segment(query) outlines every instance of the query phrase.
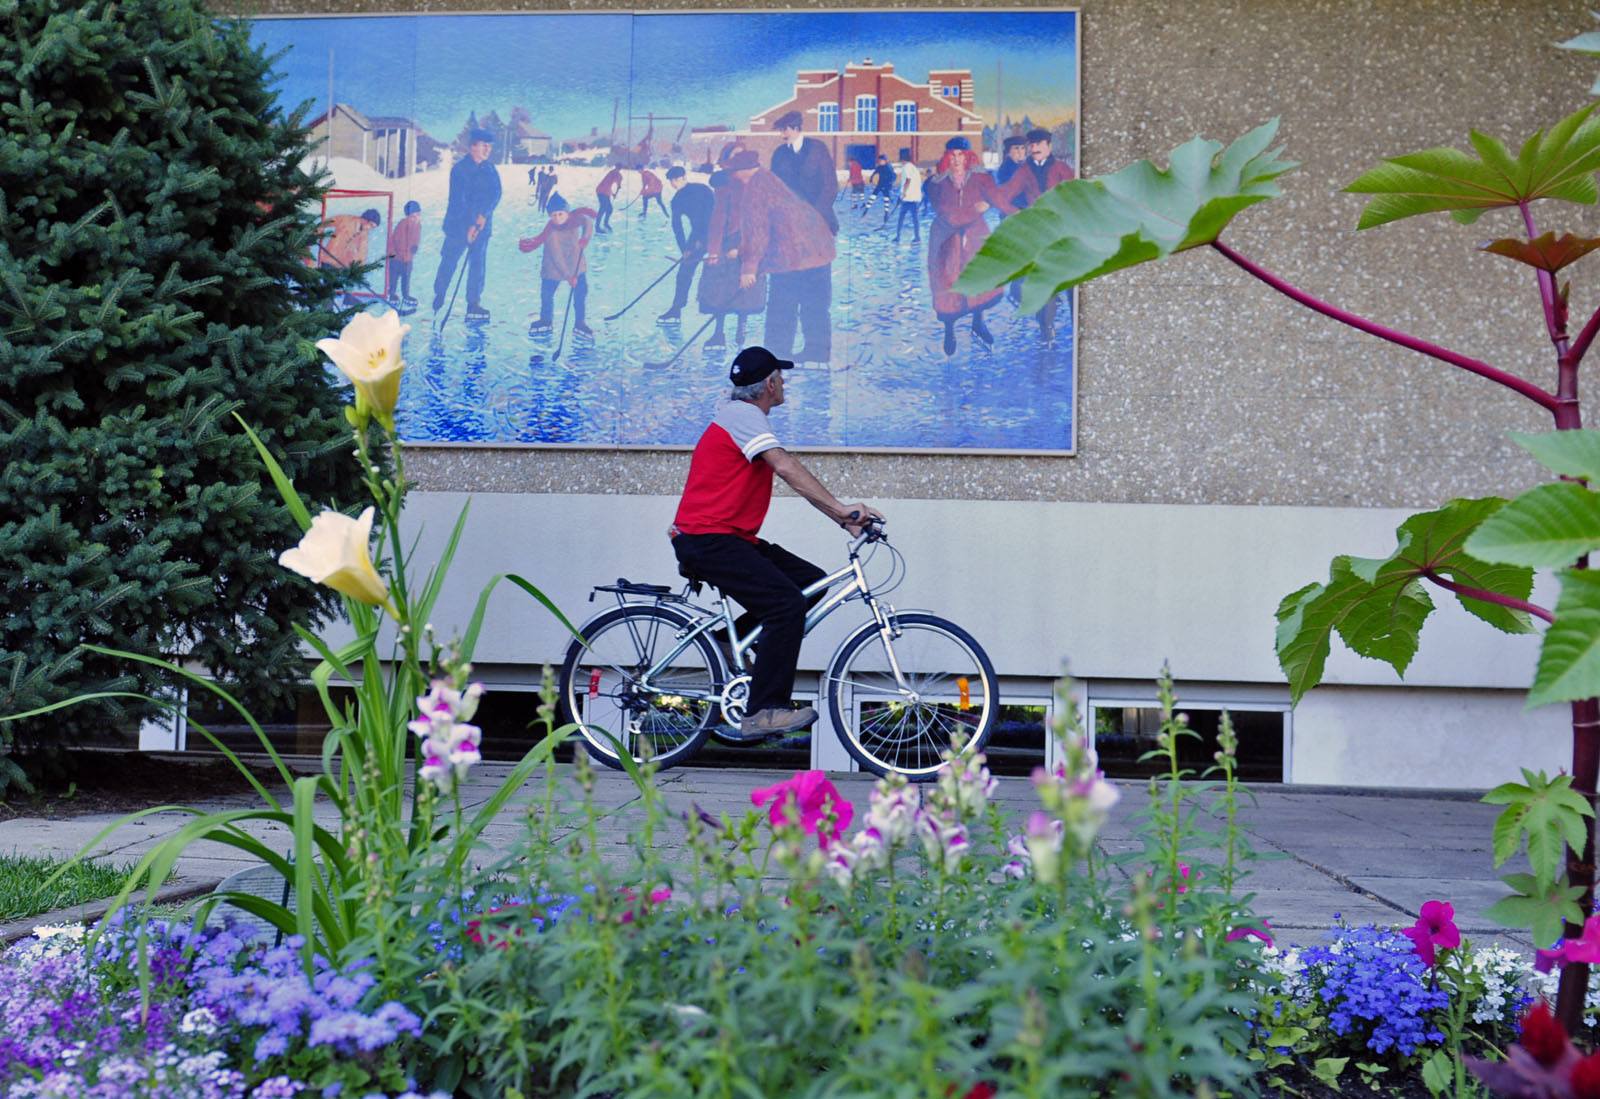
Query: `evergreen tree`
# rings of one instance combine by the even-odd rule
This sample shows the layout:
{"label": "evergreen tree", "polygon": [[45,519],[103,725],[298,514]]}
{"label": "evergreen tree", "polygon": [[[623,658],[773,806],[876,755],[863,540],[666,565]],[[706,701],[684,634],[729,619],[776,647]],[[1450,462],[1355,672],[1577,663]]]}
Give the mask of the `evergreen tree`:
{"label": "evergreen tree", "polygon": [[[214,20],[200,0],[0,0],[0,337],[0,705],[6,715],[95,689],[151,689],[164,681],[160,671],[86,651],[83,642],[186,659],[235,684],[256,703],[285,699],[303,668],[290,622],[329,613],[332,600],[276,564],[276,555],[300,537],[232,414],[238,412],[278,454],[306,498],[338,504],[360,496],[340,393],[313,344],[339,326],[333,298],[353,275],[305,266],[316,231],[320,184],[298,166],[310,150],[300,110],[286,116],[269,87],[270,60],[251,44],[244,24]],[[14,735],[53,746],[118,723],[126,730],[146,709],[106,704],[69,708],[26,723],[0,724],[0,747]]]}

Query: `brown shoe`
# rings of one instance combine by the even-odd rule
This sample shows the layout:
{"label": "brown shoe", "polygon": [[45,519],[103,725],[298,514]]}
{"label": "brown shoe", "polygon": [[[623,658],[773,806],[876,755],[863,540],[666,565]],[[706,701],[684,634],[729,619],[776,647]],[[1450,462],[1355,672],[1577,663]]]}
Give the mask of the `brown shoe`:
{"label": "brown shoe", "polygon": [[784,735],[808,727],[816,722],[818,715],[814,707],[806,706],[795,710],[773,707],[767,708],[753,715],[746,716],[740,727],[740,736],[748,738]]}

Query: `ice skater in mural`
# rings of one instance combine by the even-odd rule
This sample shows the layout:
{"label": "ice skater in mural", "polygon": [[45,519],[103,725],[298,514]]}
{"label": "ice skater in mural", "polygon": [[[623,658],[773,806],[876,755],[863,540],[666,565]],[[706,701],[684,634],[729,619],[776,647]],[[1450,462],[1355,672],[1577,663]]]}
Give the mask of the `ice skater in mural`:
{"label": "ice skater in mural", "polygon": [[981,169],[979,156],[966,137],[950,138],[933,181],[929,182],[935,216],[929,233],[927,267],[935,312],[944,327],[942,350],[950,357],[956,351],[955,323],[963,316],[971,316],[971,330],[976,340],[987,349],[995,341],[983,318],[983,312],[997,300],[1003,291],[998,289],[974,296],[955,291],[952,285],[990,233],[985,213],[993,207],[1005,213],[1015,212],[990,175]]}
{"label": "ice skater in mural", "polygon": [[[1008,202],[1019,208],[1031,205],[1041,196],[1061,183],[1074,179],[1075,175],[1070,165],[1053,155],[1051,132],[1042,128],[1035,128],[1026,134],[1027,155],[1015,171],[999,190]],[[1059,308],[1060,296],[1056,294],[1036,314],[1040,322],[1041,341],[1048,347],[1053,346],[1055,339],[1055,319]]]}
{"label": "ice skater in mural", "polygon": [[620,190],[623,178],[621,169],[613,166],[596,186],[596,193],[598,204],[598,213],[594,229],[599,233],[609,233],[611,226],[611,219],[614,212],[614,199]]}
{"label": "ice skater in mural", "polygon": [[574,335],[589,341],[595,335],[586,323],[586,301],[588,290],[586,249],[593,236],[596,212],[588,208],[570,209],[567,202],[558,192],[548,199],[547,210],[550,216],[546,226],[536,237],[520,239],[519,248],[525,254],[544,247],[541,260],[540,313],[529,329],[530,336],[550,332],[553,326],[554,297],[561,282],[566,282],[570,288]]}
{"label": "ice skater in mural", "polygon": [[715,319],[715,329],[705,345],[709,349],[726,347],[725,321],[731,315],[737,318],[736,343],[744,343],[747,317],[762,313],[766,306],[767,276],[758,272],[754,280],[746,283],[742,280],[739,260],[741,240],[737,216],[743,189],[742,184],[729,170],[715,171],[708,180],[714,196],[714,204],[707,235],[707,250],[697,293],[700,312]]}
{"label": "ice skater in mural", "polygon": [[800,112],[792,110],[777,118],[774,128],[782,135],[783,143],[772,152],[770,170],[799,197],[813,206],[823,217],[831,233],[838,234],[839,224],[833,208],[838,189],[838,183],[832,155],[820,140],[802,136],[803,119]]}
{"label": "ice skater in mural", "polygon": [[771,351],[785,359],[791,355],[797,326],[804,340],[801,350],[793,354],[795,361],[827,363],[832,355],[830,310],[832,293],[832,264],[836,255],[835,241],[826,221],[811,204],[802,200],[772,172],[760,167],[758,154],[748,150],[731,157],[728,168],[741,186],[734,212],[741,238],[739,287],[750,289],[761,274],[770,278],[763,335]]}
{"label": "ice skater in mural", "polygon": [[641,208],[640,217],[642,221],[648,213],[652,199],[661,211],[663,217],[669,216],[662,199],[662,183],[659,177],[647,168],[640,170],[640,194]]}
{"label": "ice skater in mural", "polygon": [[678,165],[667,170],[667,183],[674,191],[671,203],[671,222],[679,253],[674,297],[668,309],[657,318],[660,323],[676,323],[687,304],[695,273],[706,253],[709,229],[716,199],[711,188],[705,184],[688,181],[685,169]]}
{"label": "ice skater in mural", "polygon": [[377,209],[369,209],[358,215],[350,214],[334,216],[325,220],[322,227],[326,237],[319,245],[317,266],[336,267],[354,267],[366,263],[370,233],[381,225],[381,216]]}
{"label": "ice skater in mural", "polygon": [[871,195],[860,211],[863,217],[881,201],[884,207],[883,225],[886,225],[890,211],[896,202],[894,195],[897,176],[886,155],[880,154],[877,159],[877,163],[871,174],[872,190]]}
{"label": "ice skater in mural", "polygon": [[439,267],[435,277],[432,309],[436,314],[443,308],[458,266],[464,254],[468,320],[487,321],[490,313],[481,305],[486,279],[486,252],[492,233],[492,217],[503,193],[497,168],[489,159],[493,149],[493,135],[488,130],[476,129],[471,132],[468,154],[456,162],[450,173],[447,209],[441,226],[444,237]]}
{"label": "ice skater in mural", "polygon": [[[1027,198],[1009,184],[1027,158],[1026,138],[1019,136],[1009,136],[1004,138],[1002,159],[995,173],[996,182],[1012,204],[1019,209],[1027,207]],[[1017,279],[1008,284],[1007,299],[1013,304],[1020,302],[1023,279]]]}
{"label": "ice skater in mural", "polygon": [[413,199],[404,205],[404,216],[394,227],[389,236],[387,251],[389,270],[388,284],[391,292],[390,300],[398,312],[413,312],[419,303],[411,294],[410,282],[414,260],[420,246],[421,222],[421,205]]}
{"label": "ice skater in mural", "polygon": [[924,183],[921,171],[912,161],[910,149],[902,149],[899,155],[900,161],[898,191],[900,200],[894,242],[899,244],[906,219],[910,215],[913,231],[913,243],[920,243],[920,208],[923,201]]}

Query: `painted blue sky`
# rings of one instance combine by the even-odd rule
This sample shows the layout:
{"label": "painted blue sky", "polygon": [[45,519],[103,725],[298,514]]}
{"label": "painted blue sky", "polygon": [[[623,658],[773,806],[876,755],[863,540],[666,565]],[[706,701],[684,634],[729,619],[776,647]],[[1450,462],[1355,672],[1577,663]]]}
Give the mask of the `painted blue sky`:
{"label": "painted blue sky", "polygon": [[613,102],[620,99],[619,130],[628,114],[689,115],[692,125],[746,125],[749,117],[790,96],[796,68],[840,68],[848,61],[892,61],[897,72],[921,82],[930,68],[972,68],[979,112],[993,122],[999,63],[1003,63],[1004,111],[1015,119],[1027,111],[1038,121],[1057,122],[1075,108],[1077,15],[1064,12],[893,12],[852,13],[560,14],[329,17],[255,20],[252,32],[270,52],[288,49],[277,65],[285,101],[314,100],[313,116],[326,104],[331,51],[335,98],[372,115],[409,116],[440,141],[453,139],[471,110],[497,109],[504,119],[514,104],[529,108],[537,127],[560,140],[610,128]]}

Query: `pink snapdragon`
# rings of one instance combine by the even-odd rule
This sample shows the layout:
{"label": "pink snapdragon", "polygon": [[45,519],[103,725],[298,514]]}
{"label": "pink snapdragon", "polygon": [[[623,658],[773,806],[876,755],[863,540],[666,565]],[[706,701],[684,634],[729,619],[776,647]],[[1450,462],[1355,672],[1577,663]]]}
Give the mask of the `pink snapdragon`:
{"label": "pink snapdragon", "polygon": [[1050,769],[1034,768],[1032,781],[1043,808],[1057,815],[1079,849],[1088,848],[1103,827],[1120,796],[1116,787],[1107,781],[1099,768],[1095,752],[1086,746],[1075,744],[1068,747],[1067,760]]}
{"label": "pink snapdragon", "polygon": [[800,826],[806,834],[815,834],[824,850],[847,829],[853,818],[853,805],[843,798],[821,770],[799,772],[784,782],[752,791],[751,800],[756,807],[768,807],[769,822],[776,828],[790,821],[789,808],[792,804]]}
{"label": "pink snapdragon", "polygon": [[1023,840],[1035,878],[1042,883],[1049,884],[1055,881],[1059,875],[1065,830],[1063,821],[1043,811],[1034,811],[1027,819]]}
{"label": "pink snapdragon", "polygon": [[421,763],[420,776],[443,793],[448,793],[481,758],[481,730],[468,722],[475,713],[484,688],[481,683],[471,683],[463,689],[457,689],[447,680],[435,679],[426,695],[417,698],[418,717],[407,724],[408,728],[422,740],[418,753]]}
{"label": "pink snapdragon", "polygon": [[928,860],[948,873],[957,871],[971,846],[965,824],[952,810],[926,806],[917,815],[914,822],[914,831],[922,842]]}
{"label": "pink snapdragon", "polygon": [[1450,903],[1437,900],[1430,900],[1421,906],[1418,919],[1412,927],[1402,929],[1402,933],[1413,942],[1416,953],[1427,966],[1433,966],[1436,961],[1436,950],[1441,949],[1454,949],[1461,945],[1460,932],[1453,920],[1454,910]]}
{"label": "pink snapdragon", "polygon": [[895,773],[877,782],[870,794],[866,822],[868,828],[876,830],[883,842],[891,846],[905,842],[911,836],[915,817],[922,804],[920,788],[912,785],[902,775]]}
{"label": "pink snapdragon", "polygon": [[938,773],[936,790],[944,803],[954,808],[958,814],[968,817],[982,814],[989,800],[998,791],[998,781],[986,767],[986,757],[980,752],[965,756],[956,751],[948,751]]}

